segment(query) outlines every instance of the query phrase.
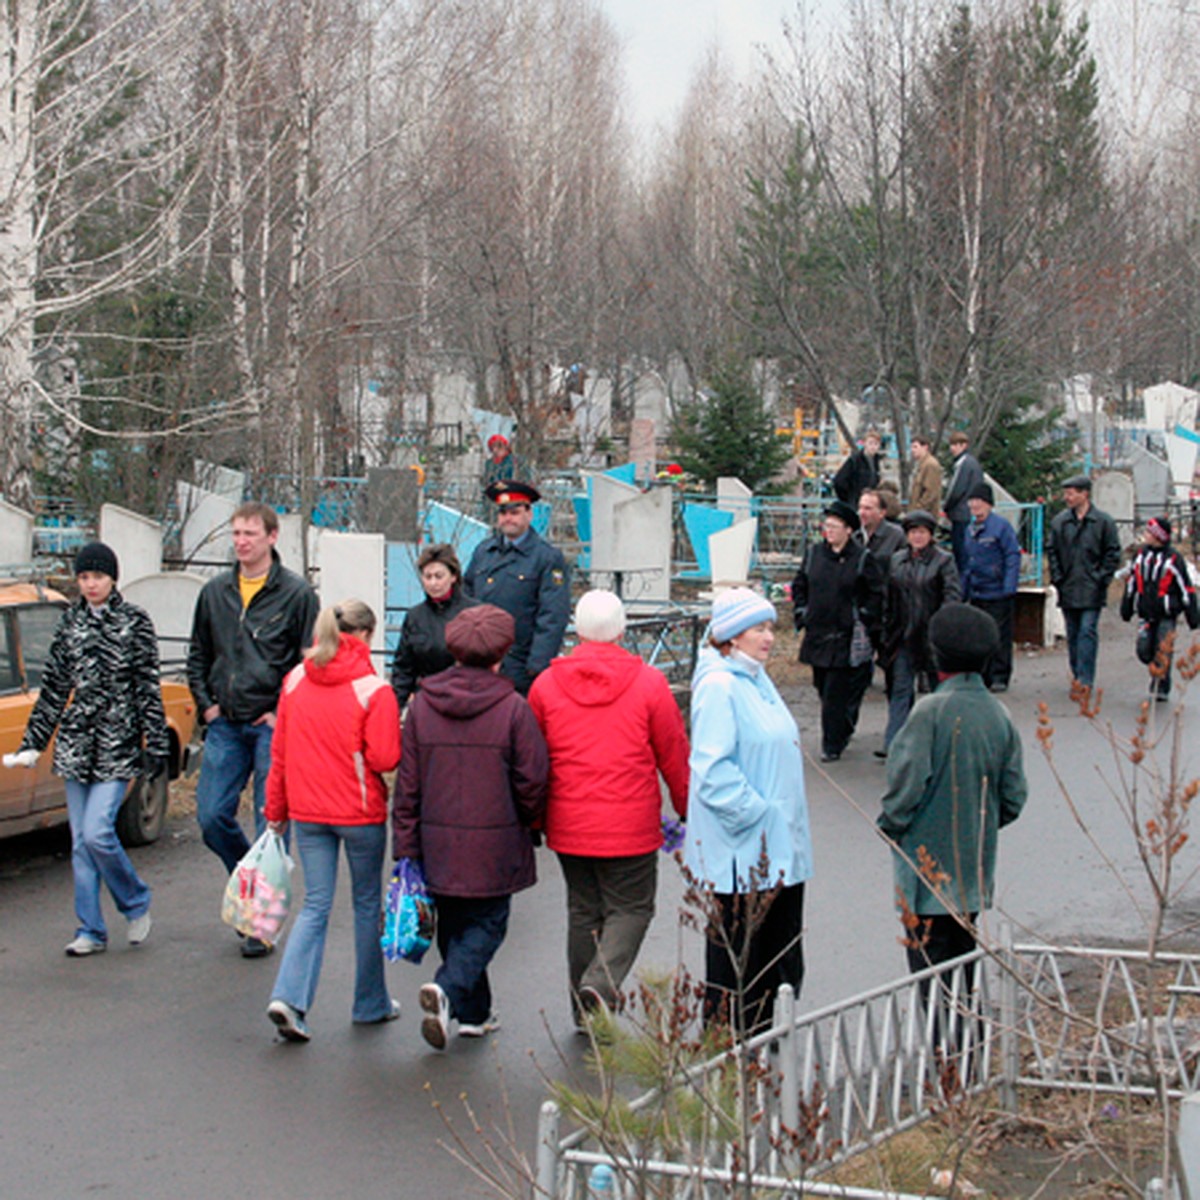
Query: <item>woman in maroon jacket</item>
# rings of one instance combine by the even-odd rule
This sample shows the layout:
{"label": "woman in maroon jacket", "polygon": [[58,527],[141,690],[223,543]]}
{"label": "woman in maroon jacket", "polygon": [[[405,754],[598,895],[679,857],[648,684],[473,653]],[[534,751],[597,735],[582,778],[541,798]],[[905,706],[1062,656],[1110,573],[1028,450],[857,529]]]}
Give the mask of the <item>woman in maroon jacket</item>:
{"label": "woman in maroon jacket", "polygon": [[610,591],[592,590],[580,598],[575,611],[575,630],[581,642],[569,656],[555,659],[535,681],[528,698],[548,743],[551,771],[545,824],[548,846],[558,854],[568,896],[568,965],[573,1009],[582,1028],[582,1012],[617,1006],[622,987],[655,912],[657,853],[662,844],[660,771],[666,782],[676,814],[685,818],[689,780],[688,743],[681,713],[664,675],[618,645],[626,627],[622,601]]}
{"label": "woman in maroon jacket", "polygon": [[398,1018],[401,1008],[387,993],[379,934],[382,865],[386,846],[387,792],[381,773],[394,769],[400,756],[399,713],[394,693],[388,683],[374,672],[369,647],[376,623],[372,610],[360,600],[348,600],[319,612],[314,628],[314,645],[285,679],[277,712],[265,810],[270,827],[281,834],[290,820],[295,822],[295,841],[305,876],[305,902],[289,936],[267,1014],[288,1041],[307,1042],[311,1036],[304,1019],[315,997],[336,883],[339,848],[344,845],[351,875],[356,955],[356,975],[352,1020],[362,1024]]}
{"label": "woman in maroon jacket", "polygon": [[445,1049],[453,1016],[461,1036],[482,1036],[497,1027],[486,969],[506,935],[512,894],[537,882],[530,828],[541,817],[545,803],[548,766],[545,742],[527,703],[497,670],[515,637],[514,618],[495,606],[482,604],[459,613],[446,627],[446,645],[457,661],[453,668],[426,678],[409,705],[403,733],[403,754],[393,804],[393,857],[420,859],[437,911],[437,946],[443,961],[432,982],[421,986],[422,1035],[435,1049]]}

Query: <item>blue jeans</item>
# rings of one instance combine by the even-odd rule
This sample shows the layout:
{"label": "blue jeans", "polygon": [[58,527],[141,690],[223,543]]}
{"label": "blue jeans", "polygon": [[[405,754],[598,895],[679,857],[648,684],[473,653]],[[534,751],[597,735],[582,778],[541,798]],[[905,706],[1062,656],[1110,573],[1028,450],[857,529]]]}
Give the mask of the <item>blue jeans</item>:
{"label": "blue jeans", "polygon": [[1065,623],[1070,667],[1073,679],[1089,687],[1094,686],[1098,643],[1098,627],[1100,608],[1063,608],[1063,614]]}
{"label": "blue jeans", "polygon": [[131,921],[150,909],[151,891],[137,874],[115,831],[115,819],[127,792],[128,781],[106,781],[87,784],[67,778],[65,786],[71,834],[76,914],[79,922],[77,933],[101,942],[107,942],[107,932],[100,905],[101,881],[108,886],[118,910]]}
{"label": "blue jeans", "polygon": [[885,748],[889,748],[893,740],[905,723],[914,703],[916,679],[911,656],[906,648],[900,647],[892,664],[891,675],[891,688],[888,700],[888,718],[884,740]]}
{"label": "blue jeans", "polygon": [[266,781],[271,762],[272,727],[265,723],[257,724],[234,722],[219,717],[207,727],[200,773],[196,793],[197,816],[205,844],[221,858],[227,871],[231,873],[251,846],[237,818],[241,793],[253,771],[254,778],[255,836],[260,836],[265,828],[264,810]]}
{"label": "blue jeans", "polygon": [[351,878],[356,967],[352,1020],[356,1022],[378,1022],[390,1013],[391,1000],[386,987],[380,936],[380,917],[382,902],[382,873],[387,831],[386,823],[350,826],[295,822],[295,843],[304,873],[305,896],[303,906],[289,934],[271,998],[281,999],[303,1014],[310,1011],[315,995],[323,959],[328,922],[336,888],[339,848],[344,845]]}
{"label": "blue jeans", "polygon": [[487,967],[504,940],[511,906],[511,897],[466,898],[435,895],[437,916],[436,937],[439,953],[443,960],[435,975],[435,980],[449,999],[451,1013],[460,1023],[481,1024],[487,1020],[492,1010],[492,999]]}

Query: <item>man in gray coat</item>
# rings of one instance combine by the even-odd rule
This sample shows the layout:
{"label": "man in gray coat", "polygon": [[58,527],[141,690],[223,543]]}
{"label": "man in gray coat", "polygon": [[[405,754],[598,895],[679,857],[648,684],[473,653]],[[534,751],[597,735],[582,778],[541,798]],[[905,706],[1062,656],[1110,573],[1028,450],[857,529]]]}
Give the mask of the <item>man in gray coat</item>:
{"label": "man in gray coat", "polygon": [[1063,485],[1063,498],[1067,508],[1052,520],[1047,548],[1050,574],[1065,621],[1071,674],[1074,680],[1090,689],[1095,683],[1099,615],[1106,602],[1108,588],[1120,563],[1120,542],[1113,517],[1091,505],[1091,479],[1081,473],[1066,480]]}

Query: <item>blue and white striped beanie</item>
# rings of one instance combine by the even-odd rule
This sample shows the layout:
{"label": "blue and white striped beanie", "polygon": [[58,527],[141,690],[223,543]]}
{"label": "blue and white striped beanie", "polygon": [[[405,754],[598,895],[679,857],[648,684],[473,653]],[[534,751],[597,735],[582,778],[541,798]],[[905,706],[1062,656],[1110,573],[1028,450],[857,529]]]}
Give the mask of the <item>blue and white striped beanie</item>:
{"label": "blue and white striped beanie", "polygon": [[726,590],[714,598],[710,632],[712,639],[718,643],[726,642],[753,626],[766,621],[774,621],[778,618],[774,606],[760,594],[745,586]]}

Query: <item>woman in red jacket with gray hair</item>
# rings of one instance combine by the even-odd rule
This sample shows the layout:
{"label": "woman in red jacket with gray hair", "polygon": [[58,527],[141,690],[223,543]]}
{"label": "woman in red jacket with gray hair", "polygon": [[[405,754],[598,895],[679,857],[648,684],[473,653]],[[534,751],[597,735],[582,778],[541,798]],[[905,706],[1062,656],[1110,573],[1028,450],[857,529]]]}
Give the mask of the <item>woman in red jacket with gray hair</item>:
{"label": "woman in red jacket with gray hair", "polygon": [[356,962],[352,1020],[357,1023],[389,1022],[400,1015],[400,1005],[387,994],[379,932],[381,875],[387,839],[387,790],[381,774],[396,768],[401,752],[398,704],[390,684],[376,673],[369,654],[376,621],[373,611],[361,600],[351,599],[320,611],[314,626],[314,645],[285,679],[278,707],[264,813],[272,830],[283,833],[289,820],[295,822],[295,842],[305,875],[305,901],[288,938],[267,1014],[286,1041],[307,1042],[311,1036],[305,1021],[316,992],[336,883],[339,849],[344,846],[351,876]]}
{"label": "woman in red jacket with gray hair", "polygon": [[679,818],[686,817],[689,774],[687,737],[681,714],[664,675],[619,645],[627,621],[621,600],[610,591],[592,590],[579,599],[575,612],[575,627],[580,643],[569,656],[558,658],[535,681],[528,698],[548,743],[550,758],[550,787],[545,823],[548,846],[558,854],[568,892],[568,964],[573,1007],[579,1024],[588,1010],[614,1007],[655,912],[657,853],[663,842],[661,772]]}

